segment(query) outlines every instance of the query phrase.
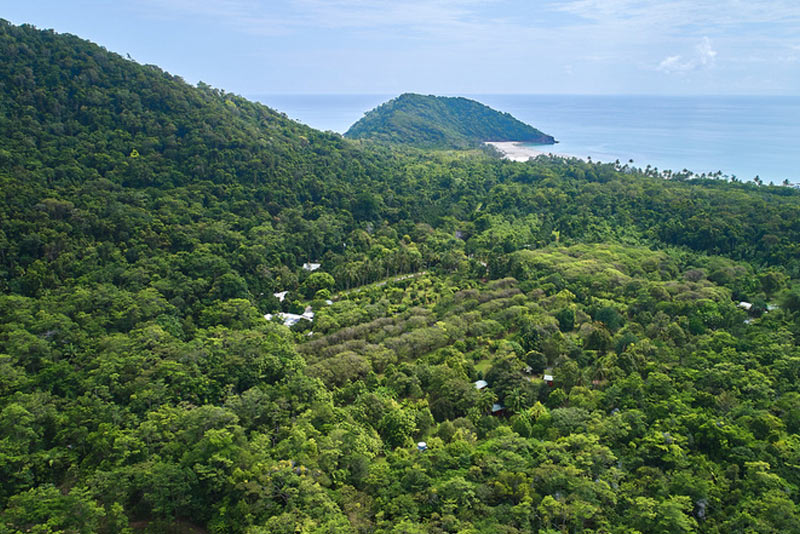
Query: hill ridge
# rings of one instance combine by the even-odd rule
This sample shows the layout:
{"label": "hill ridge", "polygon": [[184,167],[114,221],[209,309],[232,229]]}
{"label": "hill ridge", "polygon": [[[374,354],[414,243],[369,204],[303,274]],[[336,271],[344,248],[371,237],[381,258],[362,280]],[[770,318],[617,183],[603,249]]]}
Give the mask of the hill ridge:
{"label": "hill ridge", "polygon": [[[800,423],[800,191],[555,156],[518,163],[471,152],[425,151],[401,145],[354,142],[300,125],[267,108],[200,83],[197,88],[75,37],[0,24],[0,358],[0,533],[43,532],[129,533],[178,532],[388,534],[434,532],[798,532],[798,459]],[[289,328],[266,318],[302,316]]]}

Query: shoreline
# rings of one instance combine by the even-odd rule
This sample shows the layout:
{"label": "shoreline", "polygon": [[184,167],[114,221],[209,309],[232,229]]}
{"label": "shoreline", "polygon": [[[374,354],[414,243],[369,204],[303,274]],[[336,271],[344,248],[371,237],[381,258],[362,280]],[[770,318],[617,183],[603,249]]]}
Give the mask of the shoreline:
{"label": "shoreline", "polygon": [[559,153],[555,153],[551,151],[539,149],[539,147],[551,146],[553,145],[527,145],[523,142],[513,141],[504,141],[502,142],[488,141],[483,143],[491,146],[503,154],[503,158],[513,161],[520,162],[524,162],[541,155],[548,155],[566,158],[577,158],[577,156]]}

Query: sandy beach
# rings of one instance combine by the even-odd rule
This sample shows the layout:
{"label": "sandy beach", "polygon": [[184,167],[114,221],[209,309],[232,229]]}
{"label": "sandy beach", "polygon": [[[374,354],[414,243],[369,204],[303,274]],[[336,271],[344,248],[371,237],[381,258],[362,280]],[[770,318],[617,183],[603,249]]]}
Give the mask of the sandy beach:
{"label": "sandy beach", "polygon": [[514,161],[523,162],[540,155],[547,154],[564,157],[573,157],[565,154],[554,153],[550,150],[544,149],[553,145],[543,145],[533,146],[518,142],[495,142],[489,141],[484,143],[490,145],[502,153],[504,158]]}

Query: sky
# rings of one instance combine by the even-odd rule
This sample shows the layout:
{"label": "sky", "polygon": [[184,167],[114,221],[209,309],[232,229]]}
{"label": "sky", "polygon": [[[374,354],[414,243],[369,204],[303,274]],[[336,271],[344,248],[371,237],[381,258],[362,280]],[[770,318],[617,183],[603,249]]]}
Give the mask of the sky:
{"label": "sky", "polygon": [[705,94],[800,95],[800,0],[240,0],[0,0],[0,18],[77,35],[142,63],[154,64],[193,83],[201,81],[236,94],[394,94],[408,91],[438,94],[642,94],[687,95]]}

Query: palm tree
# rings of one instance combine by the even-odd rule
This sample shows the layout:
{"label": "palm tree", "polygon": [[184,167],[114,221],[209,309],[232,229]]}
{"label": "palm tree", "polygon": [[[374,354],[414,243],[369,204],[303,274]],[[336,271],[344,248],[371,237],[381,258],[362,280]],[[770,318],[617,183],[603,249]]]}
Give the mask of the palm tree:
{"label": "palm tree", "polygon": [[485,389],[480,392],[479,397],[476,403],[476,407],[479,409],[481,413],[488,413],[491,411],[492,407],[497,401],[497,397],[495,393],[487,389]]}
{"label": "palm tree", "polygon": [[525,400],[525,396],[521,390],[517,389],[513,389],[505,398],[505,407],[513,413],[519,413],[521,410]]}
{"label": "palm tree", "polygon": [[606,381],[610,376],[616,363],[617,357],[615,354],[609,353],[596,360],[592,373],[593,379],[602,382]]}

